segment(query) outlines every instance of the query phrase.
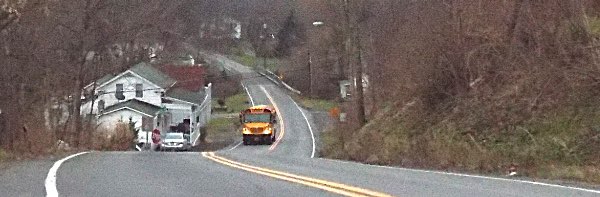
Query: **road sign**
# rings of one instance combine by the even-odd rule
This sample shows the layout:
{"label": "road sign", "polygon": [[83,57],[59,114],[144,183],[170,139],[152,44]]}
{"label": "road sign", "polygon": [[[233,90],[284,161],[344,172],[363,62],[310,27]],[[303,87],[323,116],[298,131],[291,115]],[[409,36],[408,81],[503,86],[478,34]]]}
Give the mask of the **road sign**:
{"label": "road sign", "polygon": [[160,141],[160,131],[158,129],[154,129],[152,132],[152,140],[154,144],[158,144]]}

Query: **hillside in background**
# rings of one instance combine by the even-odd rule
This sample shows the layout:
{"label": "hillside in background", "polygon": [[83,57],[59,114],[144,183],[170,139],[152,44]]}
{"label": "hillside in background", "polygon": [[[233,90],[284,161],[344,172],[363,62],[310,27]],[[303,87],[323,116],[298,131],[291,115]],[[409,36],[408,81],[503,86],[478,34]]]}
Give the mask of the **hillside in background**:
{"label": "hillside in background", "polygon": [[[352,125],[353,119],[339,125],[323,137],[327,145],[322,151],[323,156],[380,164],[459,171],[505,174],[509,168],[515,167],[520,175],[545,178],[558,178],[600,182],[600,101],[600,30],[599,5],[597,1],[570,1],[554,0],[541,2],[516,0],[491,2],[479,1],[407,1],[379,0],[374,3],[363,1],[350,4],[350,22],[358,33],[358,45],[350,52],[359,54],[359,60],[370,80],[365,96],[368,123],[363,126]],[[351,116],[357,106],[350,102],[344,110]],[[332,7],[330,13],[342,13]],[[326,24],[336,22],[324,20]],[[335,32],[335,26],[328,31]]]}

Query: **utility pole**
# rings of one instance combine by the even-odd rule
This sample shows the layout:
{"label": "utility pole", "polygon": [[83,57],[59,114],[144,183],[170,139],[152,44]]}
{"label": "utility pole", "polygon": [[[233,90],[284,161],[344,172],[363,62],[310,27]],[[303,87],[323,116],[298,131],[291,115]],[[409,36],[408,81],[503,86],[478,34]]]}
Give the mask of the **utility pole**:
{"label": "utility pole", "polygon": [[[316,78],[312,75],[316,74],[314,71],[314,66],[312,60],[313,60],[312,56],[316,54],[313,50],[314,46],[314,40],[310,39],[308,41],[308,62],[309,82],[309,87],[310,95],[311,97],[315,97],[315,91],[314,93],[315,86],[314,79]],[[312,24],[314,28],[310,30],[311,34],[315,34],[319,32],[315,32],[317,29],[324,25],[324,22],[320,21],[316,21],[312,23]],[[311,54],[311,51],[313,51],[313,54]],[[315,49],[315,51],[317,51],[318,52],[319,51]]]}
{"label": "utility pole", "polygon": [[[363,80],[362,58],[361,56],[362,48],[361,50],[360,36],[358,32],[358,26],[352,24],[351,13],[351,7],[349,0],[344,0],[344,13],[346,21],[346,37],[347,35],[346,43],[347,59],[348,67],[353,69],[353,81],[356,94],[353,97],[353,99],[356,103],[357,116],[357,120],[360,126],[366,124],[365,108],[364,103]],[[352,59],[354,59],[354,55],[356,55],[356,62],[352,65]],[[352,47],[352,41],[355,41],[356,47]]]}

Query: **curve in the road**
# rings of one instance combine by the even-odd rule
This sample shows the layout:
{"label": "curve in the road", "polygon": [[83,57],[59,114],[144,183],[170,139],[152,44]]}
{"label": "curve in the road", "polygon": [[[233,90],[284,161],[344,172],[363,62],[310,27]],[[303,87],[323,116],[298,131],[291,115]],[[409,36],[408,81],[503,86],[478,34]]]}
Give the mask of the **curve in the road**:
{"label": "curve in the road", "polygon": [[245,83],[241,82],[242,87],[244,88],[247,94],[252,106],[256,105],[254,103],[254,101],[248,89],[244,84]]}
{"label": "curve in the road", "polygon": [[221,164],[246,171],[270,177],[304,185],[320,189],[342,195],[347,196],[360,196],[383,197],[390,197],[391,195],[383,193],[347,185],[324,180],[307,177],[289,173],[277,171],[245,164],[230,160],[223,157],[218,156],[212,152],[203,152],[202,154],[204,157]]}
{"label": "curve in the road", "polygon": [[89,152],[79,152],[81,153],[74,154],[57,161],[54,164],[50,169],[47,176],[45,180],[46,196],[49,197],[58,197],[59,194],[56,185],[56,175],[59,168],[64,162],[70,159],[83,154],[87,154]]}
{"label": "curve in the road", "polygon": [[288,98],[293,101],[291,102],[295,105],[302,115],[304,119],[305,120],[311,135],[312,141],[312,147],[311,158],[313,158],[315,157],[316,147],[315,139],[313,129],[306,115],[299,105],[290,97]]}
{"label": "curve in the road", "polygon": [[275,149],[279,143],[283,138],[285,134],[285,125],[283,120],[284,120],[281,113],[279,113],[279,109],[276,103],[272,97],[267,91],[264,87],[265,86],[260,86],[261,89],[265,94],[269,101],[273,106],[275,109],[277,113],[276,113],[278,117],[279,121],[280,128],[280,132],[275,142],[269,147],[269,151],[271,151]]}
{"label": "curve in the road", "polygon": [[587,189],[585,188],[569,186],[554,184],[532,181],[513,179],[494,177],[478,175],[463,174],[459,173],[447,172],[428,170],[413,169],[389,166],[374,165],[370,164],[361,163],[346,161],[332,159],[322,158],[317,159],[333,162],[347,164],[364,166],[378,168],[393,170],[397,170],[413,172],[431,174],[447,175],[451,176],[472,178],[477,179],[508,182],[528,184],[541,186],[548,187],[559,188],[578,191],[600,194],[600,190]]}

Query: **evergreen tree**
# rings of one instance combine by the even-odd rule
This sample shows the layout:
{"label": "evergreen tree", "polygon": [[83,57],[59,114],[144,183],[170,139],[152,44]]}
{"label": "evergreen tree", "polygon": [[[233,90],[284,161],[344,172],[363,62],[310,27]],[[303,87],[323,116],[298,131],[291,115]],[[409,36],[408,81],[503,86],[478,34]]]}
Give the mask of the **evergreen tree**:
{"label": "evergreen tree", "polygon": [[276,54],[279,56],[290,56],[292,48],[300,45],[304,42],[305,38],[305,34],[304,30],[300,24],[299,24],[297,19],[293,11],[287,18],[283,26],[277,34],[278,43],[276,47]]}

